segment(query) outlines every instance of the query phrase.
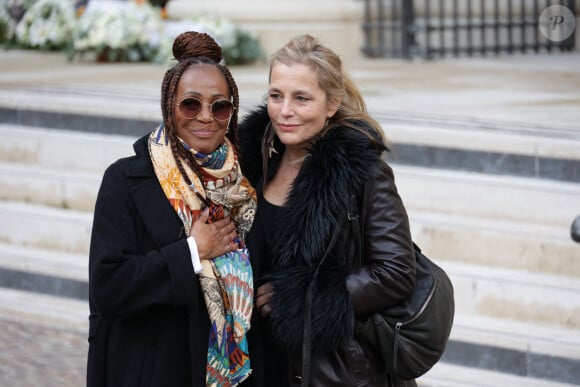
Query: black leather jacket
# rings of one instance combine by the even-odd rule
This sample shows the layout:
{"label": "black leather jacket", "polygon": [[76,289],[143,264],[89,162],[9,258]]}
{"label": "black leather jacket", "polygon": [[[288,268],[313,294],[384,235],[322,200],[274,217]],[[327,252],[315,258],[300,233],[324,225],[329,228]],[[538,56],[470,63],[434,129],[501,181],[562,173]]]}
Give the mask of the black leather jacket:
{"label": "black leather jacket", "polygon": [[[251,256],[258,271],[267,266],[267,272],[260,274],[275,287],[271,304],[272,312],[267,319],[266,343],[271,342],[270,385],[299,385],[302,374],[303,327],[305,312],[304,301],[308,286],[335,232],[339,234],[336,244],[331,248],[317,275],[311,310],[312,357],[310,363],[310,386],[404,386],[405,382],[394,380],[386,375],[372,349],[362,348],[355,336],[355,319],[363,320],[369,315],[401,301],[412,291],[415,278],[415,261],[407,214],[396,189],[392,169],[380,158],[384,148],[360,131],[347,127],[333,127],[314,142],[294,184],[280,219],[276,242],[266,249],[261,235],[253,229],[248,239]],[[259,151],[262,135],[268,120],[265,110],[261,109],[247,116],[240,126],[240,141],[244,173],[259,190],[262,173],[262,157]],[[349,218],[352,194],[356,195],[359,224],[362,230],[363,264],[358,266]],[[283,145],[276,141],[277,151],[269,161],[268,172],[273,175],[277,166],[277,159],[283,152]],[[369,130],[362,124],[361,130]],[[414,380],[406,385],[414,386]]]}

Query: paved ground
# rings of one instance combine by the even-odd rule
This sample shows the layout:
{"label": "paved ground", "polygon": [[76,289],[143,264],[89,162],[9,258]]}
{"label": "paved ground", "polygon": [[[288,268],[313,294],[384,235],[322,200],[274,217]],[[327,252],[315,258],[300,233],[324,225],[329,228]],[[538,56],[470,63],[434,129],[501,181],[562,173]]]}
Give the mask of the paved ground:
{"label": "paved ground", "polygon": [[0,288],[0,360],[0,386],[37,387],[77,387],[85,385],[86,361],[87,350],[88,306],[84,301],[49,296],[22,291]]}
{"label": "paved ground", "polygon": [[87,340],[85,334],[56,327],[49,327],[25,321],[12,321],[0,317],[0,344],[3,348],[0,352],[0,385],[5,386],[33,387],[82,386],[85,380]]}

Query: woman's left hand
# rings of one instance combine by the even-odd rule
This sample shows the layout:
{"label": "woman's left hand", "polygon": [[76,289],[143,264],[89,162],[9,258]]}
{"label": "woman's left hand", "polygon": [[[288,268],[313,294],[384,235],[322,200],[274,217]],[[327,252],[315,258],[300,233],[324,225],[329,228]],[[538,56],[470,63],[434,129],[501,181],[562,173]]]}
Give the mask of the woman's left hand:
{"label": "woman's left hand", "polygon": [[256,305],[262,317],[267,317],[271,313],[271,309],[269,305],[269,302],[273,294],[273,288],[271,283],[266,283],[260,286],[259,286],[257,290]]}

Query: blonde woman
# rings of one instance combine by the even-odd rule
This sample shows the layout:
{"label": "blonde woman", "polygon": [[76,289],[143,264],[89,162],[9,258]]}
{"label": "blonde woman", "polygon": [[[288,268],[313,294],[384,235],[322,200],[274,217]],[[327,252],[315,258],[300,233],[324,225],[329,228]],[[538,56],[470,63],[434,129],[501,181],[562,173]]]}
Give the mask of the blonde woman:
{"label": "blonde woman", "polygon": [[[415,382],[396,380],[385,372],[380,359],[355,339],[355,321],[403,301],[413,289],[415,278],[415,258],[406,210],[397,192],[392,170],[381,158],[386,149],[380,126],[367,114],[363,98],[349,77],[343,72],[340,58],[310,35],[295,38],[275,53],[271,59],[267,104],[250,113],[240,125],[240,145],[244,156],[243,171],[258,190],[258,210],[247,242],[253,261],[265,273],[259,280],[256,303],[266,323],[266,386],[416,386]],[[351,217],[357,217],[361,236],[360,250],[352,231]],[[361,252],[362,263],[355,262]]]}

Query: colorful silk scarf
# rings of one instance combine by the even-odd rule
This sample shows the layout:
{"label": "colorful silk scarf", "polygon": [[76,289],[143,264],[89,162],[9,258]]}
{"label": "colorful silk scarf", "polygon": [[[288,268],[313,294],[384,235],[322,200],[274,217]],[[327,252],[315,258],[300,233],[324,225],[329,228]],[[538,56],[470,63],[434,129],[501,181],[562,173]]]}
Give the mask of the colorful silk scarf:
{"label": "colorful silk scarf", "polygon": [[[236,386],[248,377],[251,372],[246,334],[250,327],[250,322],[253,306],[253,283],[252,270],[247,249],[245,247],[211,260],[203,260],[199,279],[211,322],[206,369],[206,386],[225,387]],[[163,124],[149,136],[149,151],[156,175],[166,196],[182,221],[188,235],[193,222],[199,217],[203,204],[195,192],[212,201],[210,216],[215,219],[230,216],[234,221],[239,235],[243,240],[251,226],[256,210],[256,192],[241,172],[237,157],[229,140],[225,138],[225,145],[218,148],[218,153],[227,150],[224,161],[217,164],[202,164],[207,155],[200,162],[204,184],[192,169],[183,161],[183,167],[192,184],[188,186],[180,174]],[[196,156],[196,150],[186,148]]]}

